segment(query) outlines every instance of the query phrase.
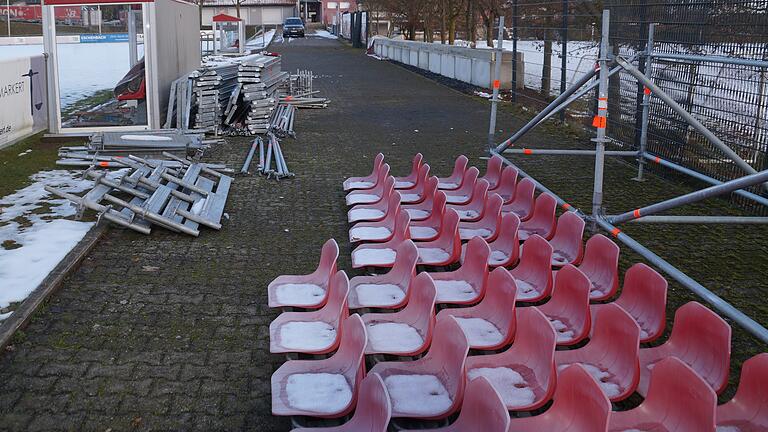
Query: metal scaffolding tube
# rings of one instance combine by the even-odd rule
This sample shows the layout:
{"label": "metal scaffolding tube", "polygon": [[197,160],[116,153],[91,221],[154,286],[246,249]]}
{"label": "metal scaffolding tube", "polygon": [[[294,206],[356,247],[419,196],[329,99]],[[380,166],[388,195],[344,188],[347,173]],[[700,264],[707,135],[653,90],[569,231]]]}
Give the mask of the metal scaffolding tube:
{"label": "metal scaffolding tube", "polygon": [[[640,144],[639,143],[640,154],[645,153],[647,147],[648,135],[648,126],[650,106],[650,92],[644,87],[642,102],[641,127]],[[649,26],[645,60],[645,77],[650,80],[652,77],[652,57],[654,40],[655,24],[651,23]],[[636,178],[637,181],[643,181],[645,161],[642,157],[638,159],[638,174]]]}
{"label": "metal scaffolding tube", "polygon": [[755,174],[753,174],[700,190],[654,204],[636,209],[632,211],[623,213],[607,220],[611,223],[617,224],[664,211],[677,207],[706,199],[712,197],[729,193],[742,188],[762,183],[768,181],[768,169]]}
{"label": "metal scaffolding tube", "polygon": [[[741,158],[734,150],[729,147],[705,126],[683,108],[649,79],[644,76],[638,69],[624,59],[619,56],[615,60],[639,81],[649,88],[651,92],[657,96],[682,117],[686,121],[709,140],[713,144],[720,149],[741,168],[745,171],[752,174],[757,172],[752,166]],[[763,186],[768,190],[768,185]]]}
{"label": "metal scaffolding tube", "polygon": [[494,73],[493,77],[491,110],[490,117],[488,139],[488,148],[493,150],[495,139],[495,134],[497,119],[497,113],[499,97],[501,70],[503,55],[504,23],[504,16],[499,16],[499,33],[497,41],[497,47],[495,51],[494,64]]}
{"label": "metal scaffolding tube", "polygon": [[629,221],[633,223],[657,223],[680,224],[768,224],[768,217],[753,217],[731,216],[685,216],[663,215],[655,215],[651,216],[645,216]]}
{"label": "metal scaffolding tube", "polygon": [[[507,149],[502,153],[507,154],[540,155],[573,155],[594,156],[597,152],[594,150],[584,150],[536,149],[523,148],[521,149]],[[607,156],[617,156],[638,157],[638,152],[636,151],[606,151],[603,153]]]}
{"label": "metal scaffolding tube", "polygon": [[661,59],[682,60],[696,62],[702,62],[719,63],[736,65],[751,66],[761,68],[768,68],[768,61],[760,60],[735,58],[729,57],[709,55],[705,56],[701,55],[666,53],[657,53],[652,55],[653,57]]}
{"label": "metal scaffolding tube", "polygon": [[[596,128],[596,137],[591,141],[595,142],[595,159],[594,182],[592,205],[592,217],[597,218],[602,212],[603,189],[604,175],[606,133],[608,109],[608,72],[607,68],[608,58],[610,26],[610,10],[603,10],[602,21],[602,31],[599,64],[599,79],[597,112],[594,118],[593,124]],[[592,231],[596,231],[597,227],[594,221],[592,223]]]}
{"label": "metal scaffolding tube", "polygon": [[[688,175],[702,181],[715,185],[723,184],[723,182],[714,178],[707,176],[696,171],[671,162],[660,157],[646,152],[642,154],[643,158],[686,175]],[[766,206],[768,206],[768,198],[743,190],[737,190],[732,193]]]}

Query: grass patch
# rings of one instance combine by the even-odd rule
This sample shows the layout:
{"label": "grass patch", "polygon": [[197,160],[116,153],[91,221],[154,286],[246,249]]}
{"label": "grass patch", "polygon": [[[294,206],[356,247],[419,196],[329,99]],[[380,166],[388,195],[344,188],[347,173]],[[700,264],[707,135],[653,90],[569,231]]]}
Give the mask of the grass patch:
{"label": "grass patch", "polygon": [[108,90],[100,90],[85,98],[81,99],[62,109],[62,120],[65,121],[70,117],[80,112],[89,110],[115,98],[113,90],[106,89]]}
{"label": "grass patch", "polygon": [[[6,196],[32,183],[28,177],[40,171],[55,169],[59,145],[71,145],[76,142],[66,144],[46,142],[41,141],[43,133],[39,133],[4,149],[0,150],[0,197]],[[18,155],[27,152],[22,156]]]}

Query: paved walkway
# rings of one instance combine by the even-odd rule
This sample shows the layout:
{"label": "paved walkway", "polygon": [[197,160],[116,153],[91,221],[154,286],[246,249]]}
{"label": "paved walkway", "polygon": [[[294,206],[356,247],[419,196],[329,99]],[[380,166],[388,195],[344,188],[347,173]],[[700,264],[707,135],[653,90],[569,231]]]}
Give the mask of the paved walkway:
{"label": "paved walkway", "polygon": [[[333,40],[311,39],[279,44],[286,69],[312,69],[318,77],[315,84],[333,102],[327,110],[300,111],[295,125],[300,139],[283,143],[287,163],[297,178],[276,183],[253,175],[236,179],[226,211],[230,217],[220,232],[205,230],[195,239],[157,230],[149,237],[114,228],[18,338],[10,351],[0,356],[0,430],[234,430],[281,431],[290,429],[288,421],[270,415],[270,375],[284,359],[268,352],[268,324],[277,314],[266,306],[266,286],[276,275],[308,272],[314,267],[322,242],[334,236],[341,245],[340,269],[350,269],[347,228],[341,183],[345,176],[368,174],[374,154],[383,150],[395,173],[407,173],[413,153],[420,150],[436,172],[447,175],[457,154],[467,154],[477,165],[486,140],[488,107],[486,101],[464,95],[392,64],[372,59]],[[669,246],[660,253],[691,268],[693,275],[722,288],[733,299],[748,299],[765,292],[764,274],[768,266],[766,243],[752,243],[744,253],[730,252],[737,243],[751,238],[742,230],[718,228],[712,241],[701,240],[714,228],[695,229],[659,229]],[[527,162],[524,167],[580,206],[588,205],[592,174],[587,160],[563,163],[551,158]],[[681,190],[658,180],[641,185],[628,181],[631,169],[620,163],[610,162],[606,173],[610,210],[626,209],[656,193],[673,194]],[[239,167],[247,151],[248,139],[231,139],[209,157]],[[528,145],[569,146],[573,143],[544,129],[525,139]],[[740,335],[735,348],[738,360],[765,348]],[[503,112],[499,122],[508,132],[522,123],[511,112]],[[670,296],[672,305],[692,297],[675,289]],[[639,259],[623,251],[622,268]],[[725,250],[732,254],[726,271],[720,262]],[[756,313],[766,323],[766,306],[755,306]],[[706,247],[691,246],[703,241]]]}

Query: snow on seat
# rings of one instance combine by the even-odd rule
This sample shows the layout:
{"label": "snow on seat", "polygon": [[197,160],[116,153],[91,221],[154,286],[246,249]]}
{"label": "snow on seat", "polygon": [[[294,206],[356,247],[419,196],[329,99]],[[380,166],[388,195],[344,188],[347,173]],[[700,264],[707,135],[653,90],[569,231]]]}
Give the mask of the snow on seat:
{"label": "snow on seat", "polygon": [[511,419],[508,432],[556,431],[561,432],[606,432],[611,405],[595,381],[585,369],[577,364],[567,368],[560,374],[552,406],[542,414],[529,417]]}
{"label": "snow on seat", "polygon": [[364,324],[356,313],[343,321],[343,333],[338,351],[329,358],[318,360],[288,360],[271,376],[272,415],[293,416],[298,415],[327,418],[335,418],[347,415],[355,408],[361,379],[364,374],[364,350],[367,340]]}
{"label": "snow on seat", "polygon": [[430,276],[424,272],[414,278],[408,303],[402,310],[394,313],[370,313],[362,316],[368,335],[368,342],[365,350],[365,354],[387,354],[405,356],[413,356],[421,354],[429,347],[432,337],[435,318],[434,308],[436,295],[434,284]]}
{"label": "snow on seat", "polygon": [[515,195],[512,202],[505,204],[502,209],[503,213],[511,212],[515,214],[523,221],[529,219],[532,214],[534,205],[534,201],[535,183],[531,180],[527,178],[523,178],[517,185],[515,191]]}
{"label": "snow on seat", "polygon": [[585,346],[575,349],[555,352],[555,360],[559,371],[572,364],[580,364],[594,377],[608,398],[613,402],[624,400],[634,392],[639,380],[639,364],[638,360],[639,340],[639,328],[630,315],[618,306],[614,304],[610,304],[600,309],[597,315],[592,317],[595,327],[593,336]]}
{"label": "snow on seat", "polygon": [[329,284],[328,302],[321,309],[307,312],[284,312],[270,323],[270,353],[279,353],[296,352],[310,354],[325,354],[333,351],[338,347],[340,334],[339,327],[340,323],[348,314],[346,298],[349,290],[349,282],[346,275],[343,271],[339,271],[332,278]]}
{"label": "snow on seat", "polygon": [[[518,261],[520,252],[520,244],[517,235],[517,231],[520,221],[516,215],[510,213],[501,217],[501,222],[499,228],[497,237],[492,241],[488,242],[490,249],[490,254],[488,260],[488,267],[511,267],[516,265]],[[464,262],[466,254],[466,243],[462,247],[461,262]]]}
{"label": "snow on seat", "polygon": [[332,275],[336,274],[339,251],[338,245],[334,239],[329,239],[322,247],[318,266],[315,271],[307,275],[285,275],[279,276],[268,285],[268,307],[289,307],[318,308],[323,306],[327,300],[327,288]]}
{"label": "snow on seat", "polygon": [[[633,431],[637,430],[650,431],[715,431],[715,415],[717,397],[711,388],[686,364],[673,356],[661,361],[653,371],[647,396],[638,407],[625,411],[616,411],[609,413],[609,431]],[[729,431],[718,427],[718,431]]]}
{"label": "snow on seat", "polygon": [[517,301],[538,302],[550,296],[552,291],[553,284],[553,280],[551,268],[552,247],[546,240],[537,235],[533,235],[523,243],[521,248],[520,261],[516,267],[510,271],[516,282],[517,288]]}
{"label": "snow on seat", "polygon": [[342,425],[333,427],[307,428],[296,428],[290,432],[386,432],[391,418],[391,405],[386,387],[381,377],[377,374],[369,374],[360,383],[356,407],[353,417],[347,422]]}
{"label": "snow on seat", "polygon": [[516,330],[515,341],[509,349],[498,354],[470,356],[466,362],[467,379],[471,382],[479,377],[486,377],[500,395],[507,409],[511,411],[529,411],[541,407],[550,400],[554,392],[556,381],[554,358],[556,339],[555,333],[546,317],[535,307],[524,307],[515,309],[516,321]]}
{"label": "snow on seat", "polygon": [[461,154],[455,161],[453,171],[449,177],[439,178],[439,189],[444,190],[455,190],[462,186],[469,161],[467,157]]}
{"label": "snow on seat", "polygon": [[583,234],[585,226],[584,220],[573,212],[568,211],[564,213],[558,218],[555,233],[549,242],[553,249],[552,267],[561,267],[566,264],[579,265],[583,257]]}
{"label": "snow on seat", "polygon": [[475,237],[481,237],[487,241],[492,241],[498,236],[501,219],[501,208],[503,204],[502,198],[495,193],[488,196],[485,202],[483,216],[478,220],[474,222],[460,221],[459,226],[459,233],[462,241],[467,241]]}
{"label": "snow on seat", "polygon": [[430,273],[435,283],[437,294],[437,303],[446,304],[474,304],[481,300],[485,294],[488,277],[487,259],[490,252],[488,245],[483,239],[478,237],[470,241],[467,245],[468,254],[467,258],[460,268],[454,271]]}
{"label": "snow on seat", "polygon": [[410,293],[410,284],[416,273],[416,263],[418,256],[418,252],[413,242],[409,240],[400,244],[396,252],[396,258],[391,270],[387,273],[382,275],[364,276],[353,277],[350,281],[350,290],[348,298],[348,305],[349,309],[368,308],[377,308],[392,309],[402,307],[408,300]]}
{"label": "snow on seat", "polygon": [[378,202],[384,198],[388,198],[394,186],[394,178],[389,175],[389,167],[386,163],[380,171],[380,175],[376,185],[371,188],[362,190],[353,190],[346,195],[345,201],[348,207],[361,204],[373,204]]}
{"label": "snow on seat", "polygon": [[505,205],[513,202],[517,185],[518,174],[518,170],[511,166],[506,166],[501,173],[501,178],[496,188],[489,190],[489,192],[493,192],[499,194],[504,201]]}
{"label": "snow on seat", "polygon": [[[620,294],[614,303],[629,313],[640,327],[640,342],[645,343],[658,339],[664,331],[666,325],[667,281],[653,269],[642,263],[637,263],[627,270],[624,276],[624,283]],[[607,304],[592,304],[590,308],[593,316]]]}
{"label": "snow on seat", "polygon": [[463,397],[465,383],[464,374],[465,360],[470,347],[458,323],[451,316],[446,316],[436,321],[431,347],[428,352],[421,358],[411,361],[399,362],[395,361],[379,362],[369,372],[378,373],[383,378],[392,402],[392,416],[425,419],[441,419],[449,416],[460,408]]}
{"label": "snow on seat", "polygon": [[395,189],[410,189],[416,186],[423,160],[423,157],[421,153],[417,153],[414,157],[412,161],[412,165],[411,172],[407,176],[403,177],[395,177]]}
{"label": "snow on seat", "polygon": [[411,218],[412,221],[418,221],[423,220],[429,217],[434,206],[434,201],[436,197],[436,193],[438,192],[437,183],[437,177],[432,176],[428,180],[424,190],[425,199],[419,203],[411,204],[403,204],[402,208],[406,210]]}
{"label": "snow on seat", "polygon": [[761,353],[747,360],[743,364],[738,388],[735,395],[731,400],[716,408],[717,431],[730,432],[759,430],[763,431],[768,430],[768,353]]}
{"label": "snow on seat", "polygon": [[640,380],[637,392],[645,397],[648,393],[648,388],[652,371],[658,362],[667,357],[676,357],[686,363],[697,373],[719,394],[726,388],[729,373],[731,344],[731,328],[722,318],[700,303],[692,301],[678,308],[675,315],[673,327],[669,339],[662,345],[650,348],[641,348],[639,352],[640,366]]}
{"label": "snow on seat", "polygon": [[348,212],[347,215],[348,223],[353,224],[359,222],[373,222],[380,221],[385,217],[390,206],[392,204],[400,205],[400,198],[398,194],[396,203],[392,198],[395,193],[394,188],[386,188],[382,199],[372,204],[361,204],[353,206]]}
{"label": "snow on seat", "polygon": [[363,177],[350,177],[343,182],[343,191],[349,191],[355,189],[366,189],[375,186],[377,180],[381,169],[383,165],[384,157],[383,153],[378,153],[374,160],[373,169],[370,175]]}
{"label": "snow on seat", "polygon": [[553,196],[547,193],[542,193],[536,198],[535,202],[534,209],[529,219],[522,221],[518,233],[520,241],[524,241],[530,236],[536,234],[548,240],[552,238],[555,234],[556,226],[556,216],[557,201]]}
{"label": "snow on seat", "polygon": [[[479,174],[479,169],[472,167],[466,171],[462,185],[458,189],[452,190],[445,190],[448,204],[466,204],[472,199],[476,186]],[[483,183],[487,185],[487,181]]]}
{"label": "snow on seat", "polygon": [[451,208],[457,211],[462,221],[477,221],[483,216],[486,203],[488,196],[488,183],[484,180],[478,180],[475,184],[474,188],[470,194],[471,198],[468,202],[461,204],[449,203],[447,208]]}
{"label": "snow on seat", "polygon": [[437,189],[429,184],[438,180],[433,179],[429,176],[430,168],[429,164],[423,164],[420,168],[416,183],[413,187],[407,190],[401,190],[400,192],[402,204],[416,204],[425,200],[430,193]]}
{"label": "snow on seat", "polygon": [[578,267],[590,280],[590,299],[593,301],[599,301],[606,300],[616,294],[619,285],[618,268],[618,264],[620,249],[613,241],[601,234],[595,234],[586,243],[584,255],[582,262]]}
{"label": "snow on seat", "polygon": [[389,198],[389,202],[386,215],[381,221],[371,222],[360,222],[351,227],[349,231],[349,239],[350,243],[361,242],[366,242],[370,241],[381,242],[389,240],[393,235],[397,217],[400,212],[400,197],[398,192],[393,192]]}
{"label": "snow on seat", "polygon": [[433,206],[429,216],[425,220],[415,221],[412,220],[409,226],[410,238],[416,241],[427,241],[434,240],[438,235],[442,224],[442,220],[445,216],[446,204],[446,198],[444,192],[438,190],[433,200]]}
{"label": "snow on seat", "polygon": [[455,263],[459,260],[461,249],[461,242],[458,231],[459,216],[455,211],[448,209],[445,214],[439,234],[437,238],[431,241],[425,242],[415,242],[419,252],[419,259],[417,263],[420,265],[435,266],[446,266]]}
{"label": "snow on seat", "polygon": [[587,337],[591,327],[591,318],[589,304],[589,281],[581,271],[572,265],[566,265],[560,272],[560,276],[555,280],[551,298],[548,302],[538,307],[547,317],[555,330],[557,335],[557,345],[562,346],[575,345]]}
{"label": "snow on seat", "polygon": [[408,214],[405,211],[401,210],[396,221],[392,238],[386,242],[380,243],[366,243],[362,244],[352,251],[352,268],[371,267],[376,267],[391,268],[394,264],[396,260],[396,252],[401,244],[410,239],[408,228],[410,221]]}
{"label": "snow on seat", "polygon": [[502,158],[497,155],[493,155],[488,161],[485,175],[480,178],[487,181],[489,185],[489,192],[499,187],[502,173],[503,166],[503,162]]}
{"label": "snow on seat", "polygon": [[[480,377],[467,383],[464,398],[458,418],[449,426],[437,429],[426,429],[432,431],[449,432],[468,432],[472,431],[485,432],[506,432],[510,420],[510,416],[503,403],[500,396],[487,379]],[[425,429],[417,429],[423,432]]]}
{"label": "snow on seat", "polygon": [[448,315],[453,316],[461,326],[468,340],[471,349],[486,350],[494,350],[499,349],[510,344],[515,335],[515,310],[516,290],[513,278],[506,269],[499,267],[489,274],[485,296],[480,303],[474,306],[465,308],[451,308],[442,310],[437,316]]}

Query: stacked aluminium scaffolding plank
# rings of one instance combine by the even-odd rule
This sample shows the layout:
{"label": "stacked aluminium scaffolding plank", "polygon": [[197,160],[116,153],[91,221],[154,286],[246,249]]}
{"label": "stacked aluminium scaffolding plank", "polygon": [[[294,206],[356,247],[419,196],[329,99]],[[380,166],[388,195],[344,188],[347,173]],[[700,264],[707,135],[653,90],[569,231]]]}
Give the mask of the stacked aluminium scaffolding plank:
{"label": "stacked aluminium scaffolding plank", "polygon": [[228,125],[235,123],[242,124],[244,129],[251,134],[267,133],[270,123],[270,119],[273,115],[279,97],[277,93],[280,86],[289,79],[289,74],[281,71],[281,61],[280,57],[262,56],[245,62],[239,66],[238,81],[242,89],[239,118],[233,109],[232,116],[225,119]]}

